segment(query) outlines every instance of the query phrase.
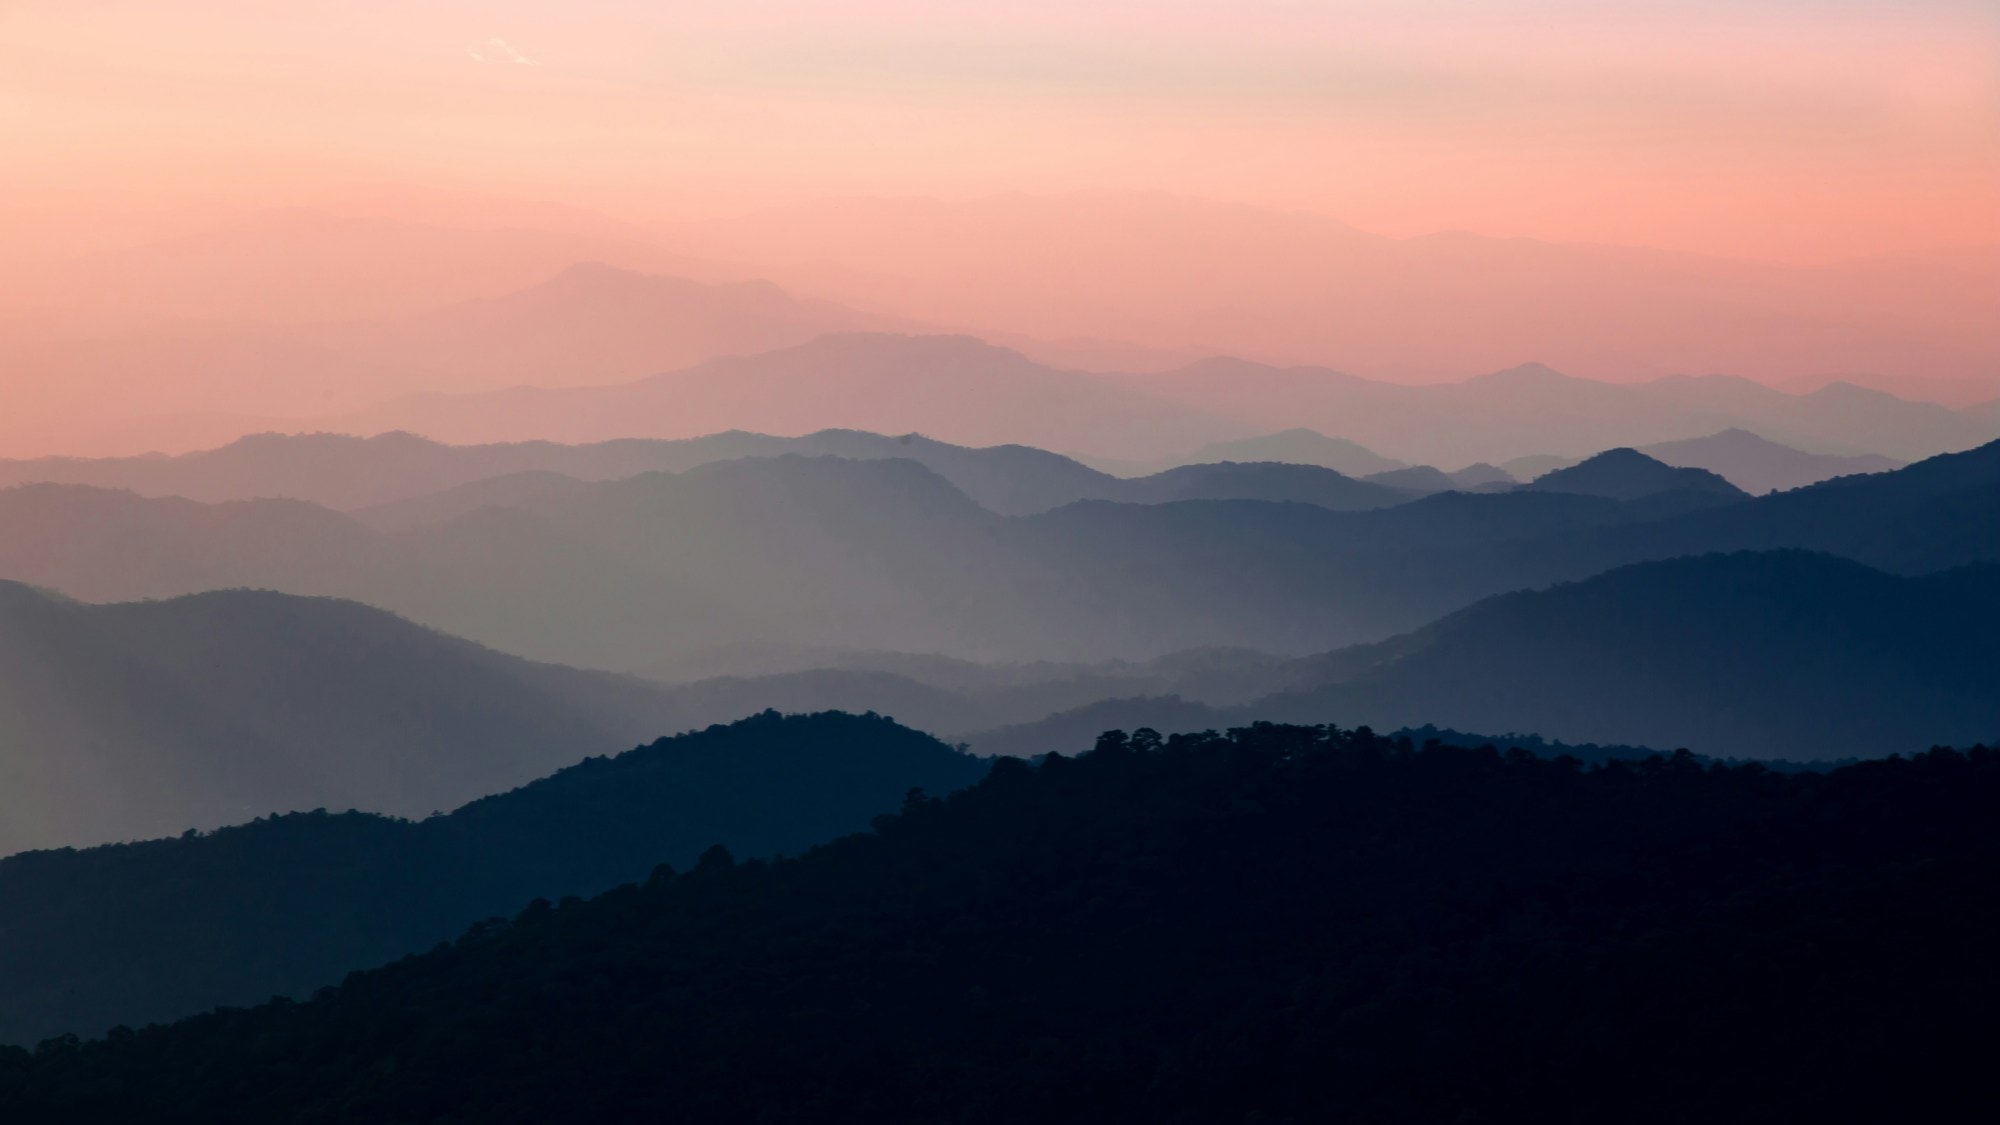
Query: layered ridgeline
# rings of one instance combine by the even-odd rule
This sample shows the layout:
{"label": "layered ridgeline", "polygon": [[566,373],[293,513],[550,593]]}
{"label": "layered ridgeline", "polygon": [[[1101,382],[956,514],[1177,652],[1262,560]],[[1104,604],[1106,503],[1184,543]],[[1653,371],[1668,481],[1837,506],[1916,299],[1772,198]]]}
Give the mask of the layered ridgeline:
{"label": "layered ridgeline", "polygon": [[[1465,730],[1532,733],[1569,742],[1685,747],[1715,756],[1776,759],[1839,759],[2000,740],[2000,649],[2000,564],[1988,563],[1915,577],[1891,575],[1834,557],[1800,552],[1748,552],[1642,563],[1552,589],[1495,596],[1412,634],[1294,661],[1262,663],[1232,679],[1188,677],[1165,691],[1153,686],[1023,725],[962,736],[982,753],[1022,754],[1118,725],[1194,731],[1260,719],[1367,723],[1380,730],[1428,724]],[[1259,683],[1271,690],[1252,702],[1217,705]]]}
{"label": "layered ridgeline", "polygon": [[775,281],[945,323],[997,326],[1050,339],[1085,337],[1178,347],[1195,340],[1227,353],[1327,358],[1410,379],[1449,379],[1533,357],[1585,374],[1628,382],[1668,371],[1757,371],[1775,380],[1808,373],[1894,371],[1992,380],[2000,332],[1991,321],[1997,266],[1979,250],[1926,264],[1903,260],[1809,268],[1738,262],[1607,245],[1561,244],[1458,232],[1400,239],[1364,232],[1325,216],[1140,191],[1096,191],[1047,196],[1006,193],[971,199],[851,198],[794,204],[689,224],[676,234],[677,246],[723,260],[755,262]]}
{"label": "layered ridgeline", "polygon": [[320,808],[420,817],[532,780],[583,757],[762,711],[877,710],[944,734],[1022,722],[1157,681],[1136,667],[1099,675],[1065,668],[1059,680],[1001,688],[974,697],[859,664],[753,677],[714,676],[674,685],[521,660],[353,602],[241,590],[219,591],[157,602],[89,604],[14,583],[0,584],[0,852],[146,838],[245,821],[268,814]]}
{"label": "layered ridgeline", "polygon": [[1577,458],[1607,448],[1698,438],[1737,426],[1799,449],[1913,459],[1972,447],[2000,435],[1980,416],[1842,383],[1797,396],[1737,377],[1671,378],[1640,384],[1597,383],[1531,364],[1456,383],[1413,386],[1375,381],[1321,368],[1281,368],[1221,357],[1156,375],[1114,376],[1047,365],[968,335],[830,334],[793,347],[715,358],[638,380],[595,386],[552,385],[417,396],[350,413],[305,418],[302,428],[366,434],[403,430],[454,443],[690,438],[734,429],[797,435],[831,426],[885,433],[921,432],[943,441],[983,446],[1011,443],[1138,462],[1178,458],[1197,448],[1300,426],[1357,440],[1380,455],[1413,464],[1460,466],[1545,453]]}
{"label": "layered ridgeline", "polygon": [[[587,262],[526,267],[536,284],[440,307],[436,291],[417,309],[357,319],[341,310],[357,296],[393,293],[401,277],[348,278],[300,323],[282,324],[257,316],[249,324],[185,310],[167,315],[172,329],[146,323],[92,336],[0,340],[0,364],[43,393],[29,397],[24,414],[0,420],[0,448],[177,448],[199,433],[240,434],[243,418],[298,418],[357,409],[421,389],[457,391],[634,379],[721,356],[797,346],[828,332],[900,329],[907,323],[792,295],[764,281],[707,284],[679,277],[645,275]],[[284,265],[285,279],[242,297],[298,293],[313,284],[292,273],[315,255],[287,256],[252,243],[241,250]],[[214,298],[217,284],[245,274],[241,257],[179,295]],[[490,258],[480,271],[483,288],[511,271]],[[354,246],[320,247],[322,266],[355,253]],[[134,278],[95,277],[98,294]]]}
{"label": "layered ridgeline", "polygon": [[354,807],[416,817],[537,776],[576,757],[761,711],[874,710],[987,753],[1035,754],[1118,725],[1194,731],[1265,717],[1536,733],[1559,740],[1692,748],[1707,754],[1764,758],[1850,757],[1989,739],[2000,733],[2000,708],[1988,686],[2000,672],[1984,639],[2000,626],[2000,574],[1991,563],[1920,577],[1900,577],[1827,556],[1780,552],[1645,563],[1549,591],[1500,595],[1408,636],[1295,660],[1230,648],[1193,650],[1143,662],[983,664],[909,653],[738,650],[704,654],[651,669],[671,685],[520,661],[356,604],[241,590],[154,603],[87,605],[14,585],[6,589],[0,742],[10,783],[0,794],[6,850],[140,838],[293,810]]}
{"label": "layered ridgeline", "polygon": [[0,978],[0,1043],[27,1043],[66,1032],[97,1034],[117,1024],[141,1025],[228,1004],[257,1003],[279,994],[302,998],[354,968],[375,965],[455,936],[480,918],[515,912],[534,898],[588,895],[647,876],[659,863],[686,868],[713,844],[745,857],[792,853],[868,826],[871,816],[896,810],[913,787],[941,795],[978,780],[987,764],[885,719],[832,714],[784,718],[770,713],[576,764],[526,786],[417,822],[363,813],[286,815],[211,832],[132,844],[20,854],[0,860]]}
{"label": "layered ridgeline", "polygon": [[584,755],[619,749],[672,728],[675,708],[657,684],[520,660],[351,602],[250,591],[223,591],[158,602],[92,605],[10,582],[0,582],[0,852],[30,847],[156,836],[244,820],[278,810],[356,807],[415,817],[530,780]]}
{"label": "layered ridgeline", "polygon": [[[1478,463],[1451,472],[1384,459],[1353,443],[1302,429],[1211,445],[1158,465],[1082,461],[1026,446],[964,447],[913,434],[892,436],[849,430],[822,430],[794,438],[734,431],[681,440],[629,439],[577,445],[548,442],[452,446],[396,431],[366,438],[337,434],[255,434],[216,449],[179,455],[118,458],[46,458],[0,461],[0,485],[64,482],[214,502],[267,498],[304,500],[341,510],[372,509],[391,519],[403,504],[475,485],[491,489],[565,486],[566,480],[604,481],[650,472],[681,472],[713,461],[792,454],[860,459],[897,458],[919,461],[989,510],[1005,515],[1033,514],[1087,499],[1153,503],[1184,499],[1296,499],[1343,511],[1377,507],[1444,490],[1496,490],[1520,482],[1508,469]],[[1884,457],[1809,455],[1739,429],[1638,450],[1669,466],[1709,469],[1748,492],[1761,493],[1813,484],[1832,477],[1890,470],[1902,464]],[[1549,457],[1514,461],[1526,480],[1577,463],[1575,458]]]}
{"label": "layered ridgeline", "polygon": [[791,861],[734,863],[723,853],[587,902],[543,905],[313,997],[0,1057],[0,1105],[14,1121],[786,1121],[862,1115],[881,1120],[1763,1121],[1777,1119],[1983,1119],[1996,1109],[1981,1021],[2000,997],[1990,951],[2000,932],[1993,881],[2000,872],[2000,756],[1985,749],[1791,776],[1673,759],[1582,772],[1574,763],[1392,742],[1359,732],[1263,726],[1205,738],[1108,737],[1083,758],[1001,763],[981,784],[945,800],[915,801],[876,828]]}
{"label": "layered ridgeline", "polygon": [[164,596],[238,584],[355,598],[508,651],[582,666],[636,669],[722,645],[827,646],[939,653],[988,660],[1146,658],[1187,648],[1222,644],[1299,655],[1409,631],[1488,595],[1589,576],[1620,564],[1721,550],[1803,548],[1909,574],[2000,557],[2000,443],[1904,468],[1754,499],[1685,486],[1626,500],[1549,491],[1439,495],[1374,511],[1338,512],[1313,504],[1221,499],[1138,505],[1088,500],[1029,517],[1001,517],[913,460],[781,457],[716,462],[683,472],[592,483],[503,482],[407,505],[375,527],[364,518],[290,500],[206,504],[74,486],[34,485],[0,491],[0,574],[98,600]]}
{"label": "layered ridgeline", "polygon": [[592,388],[521,388],[472,394],[423,396],[323,422],[326,429],[364,434],[400,429],[454,442],[690,437],[731,428],[797,434],[831,425],[891,433],[918,431],[952,442],[979,445],[1011,443],[1143,462],[1202,446],[1297,426],[1350,436],[1386,456],[1413,463],[1459,466],[1545,452],[1579,457],[1602,449],[1693,438],[1738,426],[1800,448],[1872,453],[1907,459],[1964,449],[2000,436],[1975,416],[1842,383],[1798,396],[1735,377],[1673,378],[1642,384],[1605,384],[1530,365],[1457,383],[1410,386],[1369,380],[1321,368],[1282,369],[1236,359],[1212,359],[1158,375],[1109,376],[1054,368],[968,336],[855,335],[827,336],[796,348],[717,359],[642,380]]}
{"label": "layered ridgeline", "polygon": [[1933,403],[1904,400],[1883,392],[1836,381],[1806,394],[1790,394],[1744,378],[1672,376],[1641,383],[1608,383],[1573,377],[1540,364],[1526,364],[1459,382],[1408,386],[1382,383],[1319,367],[1284,368],[1238,359],[1217,357],[1161,374],[1126,376],[1125,384],[1260,432],[1297,426],[1358,439],[1372,451],[1413,463],[1438,465],[1499,464],[1535,453],[1579,457],[1607,448],[1684,441],[1739,427],[1796,449],[1912,459],[1968,448],[1997,437],[1988,419]]}
{"label": "layered ridgeline", "polygon": [[1234,464],[1203,462],[1125,478],[1097,470],[1071,458],[1027,446],[964,447],[912,434],[892,436],[849,430],[824,430],[793,438],[735,431],[682,440],[626,440],[577,445],[544,442],[450,446],[398,431],[366,438],[335,434],[253,435],[214,450],[180,455],[93,459],[58,458],[0,461],[0,485],[31,483],[82,484],[211,502],[274,498],[303,500],[341,510],[365,510],[372,523],[406,523],[436,511],[442,503],[492,503],[523,491],[562,489],[578,482],[610,481],[649,472],[682,472],[718,461],[787,455],[917,461],[990,510],[1003,515],[1029,515],[1084,500],[1156,503],[1188,499],[1296,500],[1339,510],[1363,510],[1405,502],[1418,493],[1389,483],[1362,482],[1319,465],[1285,463],[1282,458],[1238,458]]}
{"label": "layered ridgeline", "polygon": [[1803,487],[1836,477],[1887,471],[1901,467],[1902,461],[1877,455],[1818,454],[1795,449],[1741,428],[1731,428],[1706,437],[1667,442],[1643,447],[1638,451],[1672,466],[1708,469],[1754,495]]}

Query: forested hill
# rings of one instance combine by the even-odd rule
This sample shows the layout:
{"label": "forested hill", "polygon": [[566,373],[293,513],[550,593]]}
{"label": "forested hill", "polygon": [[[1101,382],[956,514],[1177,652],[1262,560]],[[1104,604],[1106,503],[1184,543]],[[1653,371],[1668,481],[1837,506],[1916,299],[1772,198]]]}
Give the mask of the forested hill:
{"label": "forested hill", "polygon": [[27,853],[0,862],[0,1043],[23,1043],[67,1031],[97,1034],[114,1025],[176,1018],[223,1004],[257,1003],[276,995],[303,996],[354,969],[374,966],[454,936],[478,919],[515,912],[535,896],[589,895],[645,876],[660,862],[686,866],[709,845],[723,844],[748,857],[792,853],[866,827],[873,816],[896,809],[912,786],[942,794],[977,781],[987,764],[884,718],[833,713],[789,717],[770,712],[572,766],[536,782],[417,823],[361,813],[287,815],[209,833],[124,845]]}
{"label": "forested hill", "polygon": [[2000,752],[1936,752],[1816,774],[1702,766],[1687,757],[1585,770],[1572,761],[1393,742],[1362,731],[1256,726],[1221,736],[1108,738],[1082,758],[1000,762],[982,783],[945,800],[916,800],[866,834],[779,863],[735,862],[722,852],[586,903],[545,904],[300,1003],[221,1012],[169,1027],[0,1055],[0,1116],[11,1122],[594,1122],[1009,1121],[1704,1122],[1991,1119],[2000,1099],[1989,1079],[2000,933]]}

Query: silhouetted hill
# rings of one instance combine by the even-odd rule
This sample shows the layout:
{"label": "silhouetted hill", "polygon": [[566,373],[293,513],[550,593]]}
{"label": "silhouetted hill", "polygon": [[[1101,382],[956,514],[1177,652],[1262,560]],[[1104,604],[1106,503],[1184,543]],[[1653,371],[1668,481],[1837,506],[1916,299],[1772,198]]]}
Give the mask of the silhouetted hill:
{"label": "silhouetted hill", "polygon": [[897,457],[921,461],[987,505],[1003,512],[1037,511],[1101,494],[1116,481],[1065,457],[1021,446],[967,449],[911,434],[895,437],[852,431],[827,430],[792,438],[733,431],[680,440],[627,439],[577,445],[548,442],[452,446],[396,431],[364,439],[341,434],[257,434],[217,449],[180,455],[98,459],[54,458],[0,462],[0,483],[67,483],[126,489],[148,496],[178,496],[209,502],[266,498],[299,499],[347,511],[421,499],[498,477],[548,472],[587,481],[620,479],[647,472],[680,472],[714,461],[795,453],[865,459]]}
{"label": "silhouetted hill", "polygon": [[1449,491],[1494,492],[1512,490],[1518,483],[1510,473],[1491,464],[1478,463],[1448,474],[1432,466],[1420,465],[1370,475],[1365,479],[1369,482],[1395,488],[1415,495],[1426,495]]}
{"label": "silhouetted hill", "polygon": [[810,456],[829,456],[863,460],[893,458],[914,460],[939,475],[987,509],[1005,515],[1031,514],[1085,499],[1103,497],[1120,486],[1117,480],[1070,458],[1033,447],[1014,444],[972,448],[937,441],[919,434],[891,436],[852,430],[824,430],[795,439],[785,439],[781,451]]}
{"label": "silhouetted hill", "polygon": [[1320,466],[1356,478],[1406,467],[1403,463],[1380,455],[1344,438],[1330,437],[1310,429],[1296,428],[1257,437],[1211,443],[1180,459],[1185,464],[1198,464],[1228,461],[1245,462],[1275,462]]}
{"label": "silhouetted hill", "polygon": [[1621,448],[1600,453],[1573,466],[1556,470],[1537,478],[1524,487],[1536,491],[1564,492],[1631,501],[1684,489],[1732,498],[1745,495],[1744,491],[1716,473],[1704,469],[1672,467],[1633,449]]}
{"label": "silhouetted hill", "polygon": [[2000,441],[1965,452],[1934,457],[1891,472],[1836,478],[1808,487],[1642,525],[1628,525],[1600,533],[1593,542],[1572,542],[1576,564],[1601,569],[1620,563],[1713,551],[1803,549],[1838,555],[1898,573],[1920,573],[1973,562],[2000,560]]}
{"label": "silhouetted hill", "polygon": [[1238,716],[1240,709],[1218,707],[1174,694],[1130,695],[1102,699],[1049,714],[1043,718],[967,733],[961,736],[971,752],[983,755],[1009,757],[1030,757],[1048,752],[1049,747],[1081,744],[1096,737],[1090,732],[1117,729],[1148,729],[1179,734],[1226,729]]}
{"label": "silhouetted hill", "polygon": [[671,693],[656,684],[520,660],[351,602],[242,590],[207,593],[158,602],[92,605],[0,581],[0,812],[0,854],[28,847],[136,838],[239,821],[276,810],[358,807],[401,815],[422,815],[532,778],[584,754],[629,744],[669,726],[677,711]]}
{"label": "silhouetted hill", "polygon": [[1092,728],[1147,726],[1166,731],[1196,731],[1267,718],[1368,723],[1379,730],[1433,723],[1469,730],[1531,732],[1568,742],[1681,747],[1720,757],[1803,760],[1854,758],[1878,748],[1992,740],[2000,730],[2000,706],[1985,685],[2000,669],[1984,637],[2000,624],[2000,563],[1986,563],[1913,578],[1894,576],[1822,554],[1775,552],[1704,556],[1638,564],[1544,591],[1498,594],[1413,633],[1289,661],[1251,660],[1203,675],[1099,680],[1104,695],[991,729],[950,728],[982,754],[1021,754],[1050,741],[1081,738]]}
{"label": "silhouetted hill", "polygon": [[1376,649],[1374,666],[1347,670],[1342,683],[1294,697],[1273,697],[1236,712],[1288,718],[1310,715],[1391,727],[1429,722],[1473,730],[1529,731],[1572,741],[1683,747],[1723,757],[1838,758],[2000,738],[2000,654],[1990,640],[2000,629],[2000,563],[1911,578],[1894,576],[1843,560],[1796,551],[1707,556],[1641,564],[1545,591],[1500,595]]}
{"label": "silhouetted hill", "polygon": [[1703,469],[1716,473],[1747,492],[1758,494],[1801,487],[1839,476],[1886,471],[1901,467],[1904,462],[1875,455],[1845,456],[1806,453],[1769,440],[1747,430],[1733,428],[1703,438],[1661,443],[1640,448],[1640,452],[1669,465]]}
{"label": "silhouetted hill", "polygon": [[1266,462],[1252,463],[1220,462],[1188,465],[1149,476],[1121,481],[1117,487],[1105,489],[1103,498],[1135,503],[1163,503],[1187,500],[1255,500],[1305,503],[1337,511],[1354,511],[1389,507],[1408,501],[1409,493],[1368,481],[1359,481],[1320,466]]}
{"label": "silhouetted hill", "polygon": [[301,1002],[214,1013],[171,1026],[0,1054],[0,1108],[19,1121],[794,1121],[854,1118],[974,1122],[1272,1120],[1626,1122],[1981,1119],[1995,1107],[1980,1019],[2000,998],[1989,952],[1999,937],[1999,755],[1942,751],[1819,774],[1704,767],[1690,756],[1605,767],[1386,739],[1360,731],[1260,726],[1214,737],[1107,734],[1087,756],[998,763],[982,782],[945,800],[913,800],[876,828],[787,861],[737,863],[725,852],[586,902],[546,903]]}
{"label": "silhouetted hill", "polygon": [[1520,482],[1512,474],[1496,465],[1484,462],[1477,462],[1448,474],[1457,487],[1475,490],[1483,488],[1499,486],[1510,487]]}
{"label": "silhouetted hill", "polygon": [[632,439],[571,446],[542,442],[452,447],[398,431],[366,439],[332,434],[252,436],[213,451],[175,456],[93,460],[56,458],[0,463],[0,482],[85,484],[214,502],[263,498],[300,499],[348,510],[366,510],[367,523],[404,528],[566,488],[561,478],[600,482],[651,472],[681,472],[718,461],[793,454],[862,460],[907,459],[925,465],[991,511],[1022,516],[1093,498],[1147,504],[1194,498],[1296,500],[1344,511],[1378,507],[1406,500],[1406,495],[1356,482],[1326,469],[1300,465],[1203,463],[1124,480],[1057,454],[1017,444],[970,449],[912,434],[892,436],[849,430],[824,430],[793,439],[733,431],[678,441]]}
{"label": "silhouetted hill", "polygon": [[1429,465],[1417,465],[1371,474],[1366,479],[1369,483],[1402,490],[1412,494],[1429,494],[1453,490],[1456,482],[1441,470]]}
{"label": "silhouetted hill", "polygon": [[30,1042],[66,1031],[90,1033],[285,995],[301,998],[357,967],[381,963],[454,936],[482,917],[513,912],[538,896],[588,895],[643,877],[659,863],[688,867],[704,848],[720,843],[744,857],[796,852],[866,826],[872,816],[896,809],[912,786],[940,795],[978,780],[986,764],[884,719],[836,714],[784,717],[772,712],[575,764],[533,783],[416,823],[367,813],[283,815],[203,834],[88,849],[32,852],[0,861],[0,990],[9,998],[0,1018],[0,1043]]}

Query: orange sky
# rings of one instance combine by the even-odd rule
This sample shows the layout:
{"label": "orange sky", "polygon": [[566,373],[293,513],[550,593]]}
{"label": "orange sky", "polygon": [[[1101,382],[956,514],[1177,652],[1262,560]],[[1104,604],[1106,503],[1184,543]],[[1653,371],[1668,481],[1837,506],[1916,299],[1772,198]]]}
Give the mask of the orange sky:
{"label": "orange sky", "polygon": [[1562,240],[1610,241],[1792,262],[1931,252],[2000,242],[2000,18],[1993,4],[1952,0],[1491,0],[1487,2],[1248,0],[778,3],[639,0],[335,2],[331,0],[4,0],[0,9],[0,229],[19,255],[131,240],[186,209],[322,200],[403,184],[566,202],[645,222],[730,213],[826,195],[1148,188],[1310,210],[1392,236],[1454,228]]}

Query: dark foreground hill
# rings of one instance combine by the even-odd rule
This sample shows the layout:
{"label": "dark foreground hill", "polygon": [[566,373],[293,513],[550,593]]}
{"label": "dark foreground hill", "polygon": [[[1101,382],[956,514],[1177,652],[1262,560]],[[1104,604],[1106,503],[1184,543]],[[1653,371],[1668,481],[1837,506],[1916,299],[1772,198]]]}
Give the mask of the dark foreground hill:
{"label": "dark foreground hill", "polygon": [[589,895],[643,877],[661,862],[685,866],[715,843],[749,857],[793,852],[867,826],[872,816],[895,809],[913,786],[942,794],[976,781],[986,764],[885,719],[834,714],[788,717],[769,713],[572,766],[537,782],[417,823],[362,813],[286,815],[205,834],[88,849],[26,853],[0,861],[0,1043],[30,1042],[66,1031],[93,1033],[281,995],[301,997],[356,967],[378,964],[449,938],[483,917],[512,913],[537,896]]}
{"label": "dark foreground hill", "polygon": [[983,783],[946,800],[915,800],[876,829],[789,861],[737,863],[721,852],[586,903],[545,904],[304,1001],[207,1015],[177,1025],[0,1054],[0,1109],[10,1121],[314,1122],[1261,1121],[1762,1122],[1776,1120],[1981,1120],[2000,1107],[1989,1076],[2000,876],[2000,754],[1938,752],[1818,774],[1703,767],[1686,758],[1584,771],[1574,763],[1435,746],[1418,751],[1362,732],[1259,726],[1217,738],[1105,738],[1090,756],[999,764]]}

